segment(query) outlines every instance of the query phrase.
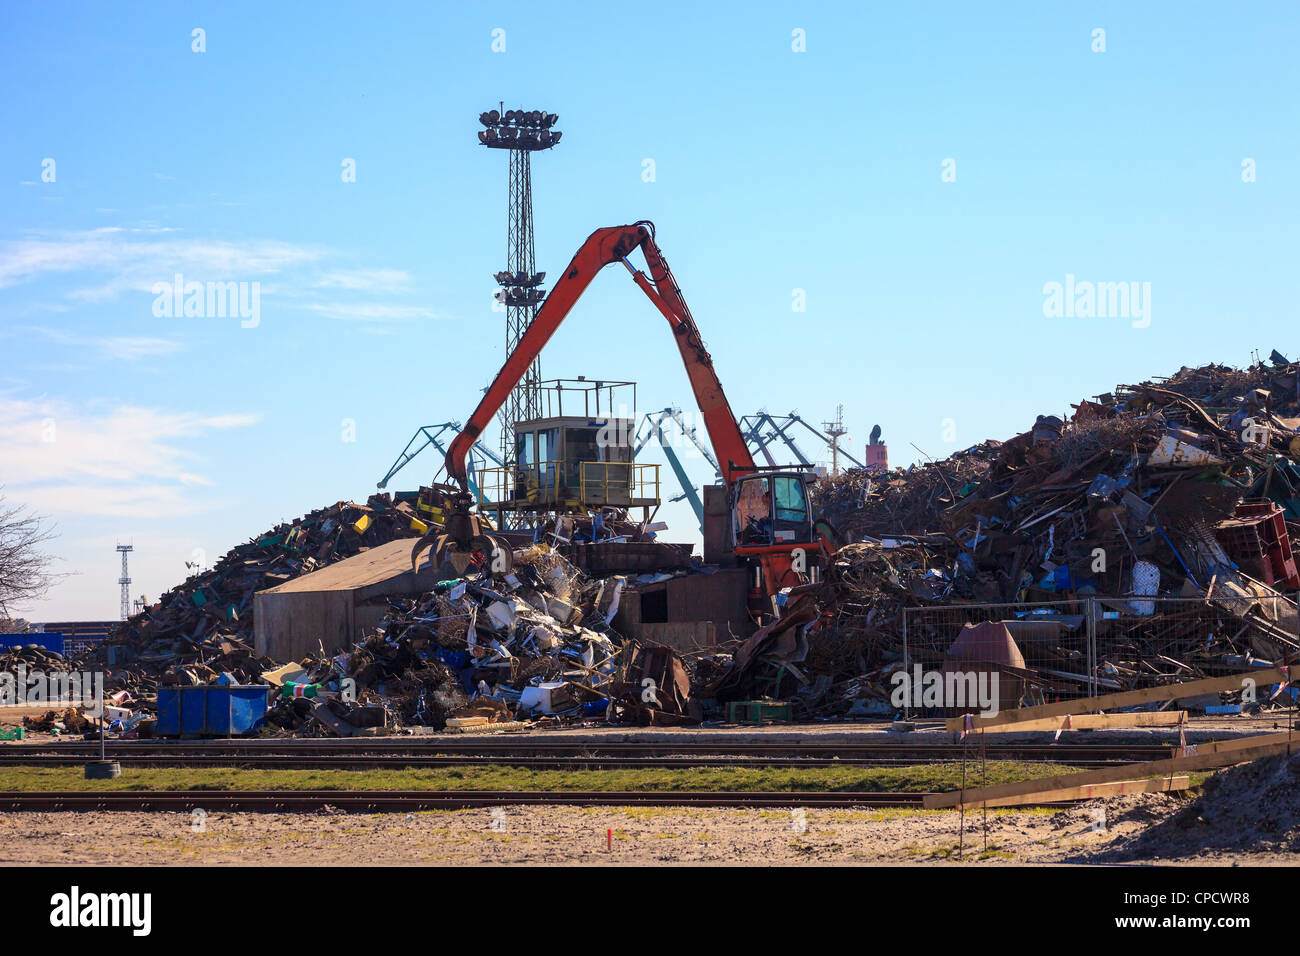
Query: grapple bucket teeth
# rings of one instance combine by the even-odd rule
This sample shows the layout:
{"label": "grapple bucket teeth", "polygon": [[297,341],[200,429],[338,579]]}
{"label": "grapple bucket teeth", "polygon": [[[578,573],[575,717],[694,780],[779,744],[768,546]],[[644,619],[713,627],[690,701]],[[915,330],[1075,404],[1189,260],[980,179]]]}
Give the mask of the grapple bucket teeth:
{"label": "grapple bucket teeth", "polygon": [[471,564],[494,575],[502,575],[510,572],[513,566],[513,553],[508,543],[498,537],[486,534],[479,534],[472,537],[467,546],[461,546],[447,535],[444,545],[445,555],[458,574],[464,574]]}

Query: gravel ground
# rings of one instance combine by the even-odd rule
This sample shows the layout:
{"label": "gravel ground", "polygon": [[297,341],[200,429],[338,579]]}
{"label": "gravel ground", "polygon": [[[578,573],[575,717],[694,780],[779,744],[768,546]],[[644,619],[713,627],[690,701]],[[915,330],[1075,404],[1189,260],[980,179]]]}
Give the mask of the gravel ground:
{"label": "gravel ground", "polygon": [[1229,858],[1247,851],[1253,855],[1283,854],[1296,861],[1300,852],[1300,795],[1296,785],[1300,778],[1300,757],[1280,754],[1225,770],[1207,779],[1201,795],[1172,814],[1162,814],[1133,838],[1120,840],[1103,856],[1107,860],[1123,862],[1193,855],[1206,859]]}
{"label": "gravel ground", "polygon": [[[1090,863],[1185,805],[1185,799],[1145,794],[1082,805],[1063,811],[998,810],[987,814],[987,851],[981,813],[967,813],[962,860],[957,857],[962,821],[955,811],[889,810],[751,809],[515,807],[406,814],[290,814],[212,813],[202,819],[171,812],[77,812],[0,814],[0,865],[63,864],[157,865],[162,864],[510,864],[871,864],[976,865]],[[1248,862],[1253,865],[1294,862],[1294,853],[1251,852],[1164,858],[1163,863]],[[612,831],[612,849],[607,849],[607,830]]]}

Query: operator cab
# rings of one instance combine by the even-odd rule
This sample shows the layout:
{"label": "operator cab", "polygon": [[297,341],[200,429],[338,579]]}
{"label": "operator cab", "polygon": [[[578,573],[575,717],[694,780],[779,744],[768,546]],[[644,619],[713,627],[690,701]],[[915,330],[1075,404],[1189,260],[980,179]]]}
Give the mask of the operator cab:
{"label": "operator cab", "polygon": [[658,465],[635,462],[632,443],[635,433],[635,383],[579,379],[557,379],[539,383],[537,409],[527,418],[513,422],[514,438],[513,461],[504,466],[479,470],[478,479],[487,503],[479,505],[482,510],[498,512],[498,524],[507,525],[511,513],[523,516],[526,522],[553,514],[586,514],[608,508],[624,510],[642,509],[646,524],[660,503]]}
{"label": "operator cab", "polygon": [[758,547],[814,541],[809,489],[814,477],[810,472],[769,472],[742,478],[737,481],[731,503],[731,523],[734,547]]}

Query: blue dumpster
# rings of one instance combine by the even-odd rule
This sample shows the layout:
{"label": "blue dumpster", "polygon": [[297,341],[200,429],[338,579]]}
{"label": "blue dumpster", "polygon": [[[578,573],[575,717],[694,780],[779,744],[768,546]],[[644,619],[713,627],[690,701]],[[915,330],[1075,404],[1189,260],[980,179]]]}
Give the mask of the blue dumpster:
{"label": "blue dumpster", "polygon": [[160,687],[158,693],[158,717],[154,734],[161,737],[190,736],[235,736],[252,734],[265,725],[269,688],[265,685],[209,685]]}
{"label": "blue dumpster", "polygon": [[155,736],[170,737],[179,736],[181,724],[180,709],[180,687],[166,686],[158,688],[158,715],[155,730]]}
{"label": "blue dumpster", "polygon": [[182,736],[202,736],[206,731],[206,697],[208,688],[205,684],[196,686],[185,686],[180,688],[180,732]]}
{"label": "blue dumpster", "polygon": [[254,733],[266,723],[265,717],[268,704],[268,687],[264,685],[211,685],[207,688],[206,717],[206,734],[225,736],[236,736]]}

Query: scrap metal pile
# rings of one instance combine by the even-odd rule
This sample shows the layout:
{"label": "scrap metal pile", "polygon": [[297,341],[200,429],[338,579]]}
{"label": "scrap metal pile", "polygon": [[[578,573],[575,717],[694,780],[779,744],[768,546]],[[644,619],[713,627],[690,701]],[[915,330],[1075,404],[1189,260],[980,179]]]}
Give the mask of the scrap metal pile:
{"label": "scrap metal pile", "polygon": [[[1053,691],[1140,686],[1241,670],[1246,659],[1283,660],[1297,652],[1295,603],[1279,594],[1300,588],[1291,542],[1300,512],[1300,366],[1274,352],[1270,362],[1239,370],[1217,365],[1183,369],[1166,380],[1125,387],[1077,405],[1068,417],[1039,416],[1031,429],[1005,442],[987,442],[946,459],[874,476],[858,470],[820,481],[815,501],[853,544],[840,551],[822,590],[823,616],[811,656],[839,680],[901,663],[902,608],[963,604],[1056,602],[1064,605],[1049,632],[1018,636],[1033,647],[1043,685]],[[939,662],[956,635],[955,617],[915,615],[920,628],[909,637],[913,655]],[[1089,635],[1077,614],[1089,598],[1097,599],[1096,674],[1079,673]]]}
{"label": "scrap metal pile", "polygon": [[[282,732],[349,736],[387,732],[404,727],[463,729],[613,719],[663,723],[697,723],[700,713],[691,698],[689,671],[674,652],[625,640],[611,628],[627,578],[617,574],[593,579],[542,542],[516,551],[508,575],[472,568],[463,576],[444,561],[435,588],[418,598],[393,598],[384,625],[345,651],[281,664],[251,651],[251,594],[377,544],[414,535],[409,513],[378,496],[365,506],[343,503],[319,510],[230,551],[212,570],[189,579],[80,660],[76,666],[104,671],[106,693],[127,691],[139,715],[152,713],[159,684],[266,684],[273,698],[266,724]],[[60,670],[58,656],[33,647],[9,653],[0,664],[24,662]],[[89,726],[47,721],[30,723],[29,729],[77,733]],[[134,735],[138,717],[118,729]]]}
{"label": "scrap metal pile", "polygon": [[363,505],[343,501],[317,510],[291,522],[280,525],[226,553],[210,570],[201,570],[164,595],[160,600],[123,623],[117,632],[78,661],[79,666],[105,671],[108,690],[127,689],[137,696],[153,695],[159,683],[206,683],[222,672],[230,672],[243,683],[255,682],[274,662],[256,656],[252,647],[252,606],[254,594],[396,538],[416,537],[421,526],[412,527],[413,513],[406,503],[392,504],[389,495],[374,495]]}
{"label": "scrap metal pile", "polygon": [[1002,443],[987,441],[957,453],[940,462],[929,462],[880,474],[866,469],[852,469],[820,479],[814,490],[817,514],[824,514],[847,540],[937,527],[937,514],[963,494],[968,494],[986,477]]}
{"label": "scrap metal pile", "polygon": [[[384,626],[348,651],[324,661],[307,662],[297,679],[322,688],[324,697],[350,686],[356,705],[385,708],[392,725],[450,727],[511,723],[526,716],[541,721],[603,718],[612,697],[619,707],[626,664],[622,653],[633,648],[610,628],[626,580],[617,576],[592,581],[543,543],[515,552],[511,573],[496,577],[484,572],[458,576],[448,569],[430,594],[392,604]],[[272,721],[295,729],[303,723],[286,718]],[[296,713],[303,718],[317,714],[299,703]],[[349,715],[336,707],[336,715],[347,721]]]}
{"label": "scrap metal pile", "polygon": [[[351,734],[414,726],[442,729],[598,720],[688,724],[719,715],[723,703],[769,697],[792,701],[795,718],[889,716],[888,677],[900,667],[950,665],[966,646],[1005,646],[1006,658],[994,661],[1031,700],[1217,676],[1292,659],[1298,654],[1296,604],[1283,594],[1300,589],[1291,541],[1300,523],[1300,366],[1275,353],[1270,361],[1239,370],[1212,364],[1082,401],[1066,416],[1040,415],[1029,430],[1005,442],[988,441],[941,460],[877,475],[858,470],[823,479],[814,488],[814,511],[826,515],[844,540],[821,579],[783,592],[780,616],[743,639],[684,657],[667,648],[623,638],[612,627],[620,599],[640,578],[606,571],[593,544],[571,545],[574,564],[542,543],[515,550],[509,573],[457,572],[444,560],[433,589],[417,597],[391,598],[384,625],[344,651],[283,664],[257,657],[251,647],[252,594],[374,546],[427,531],[407,506],[376,495],[364,505],[338,502],[240,546],[124,624],[119,633],[76,664],[107,672],[106,689],[147,703],[161,683],[208,684],[220,674],[281,689],[268,720],[285,732]],[[552,540],[607,539],[623,530],[613,514],[582,528],[550,529]],[[675,574],[700,573],[679,555],[665,565]],[[996,625],[992,643],[968,632],[974,624]]]}

